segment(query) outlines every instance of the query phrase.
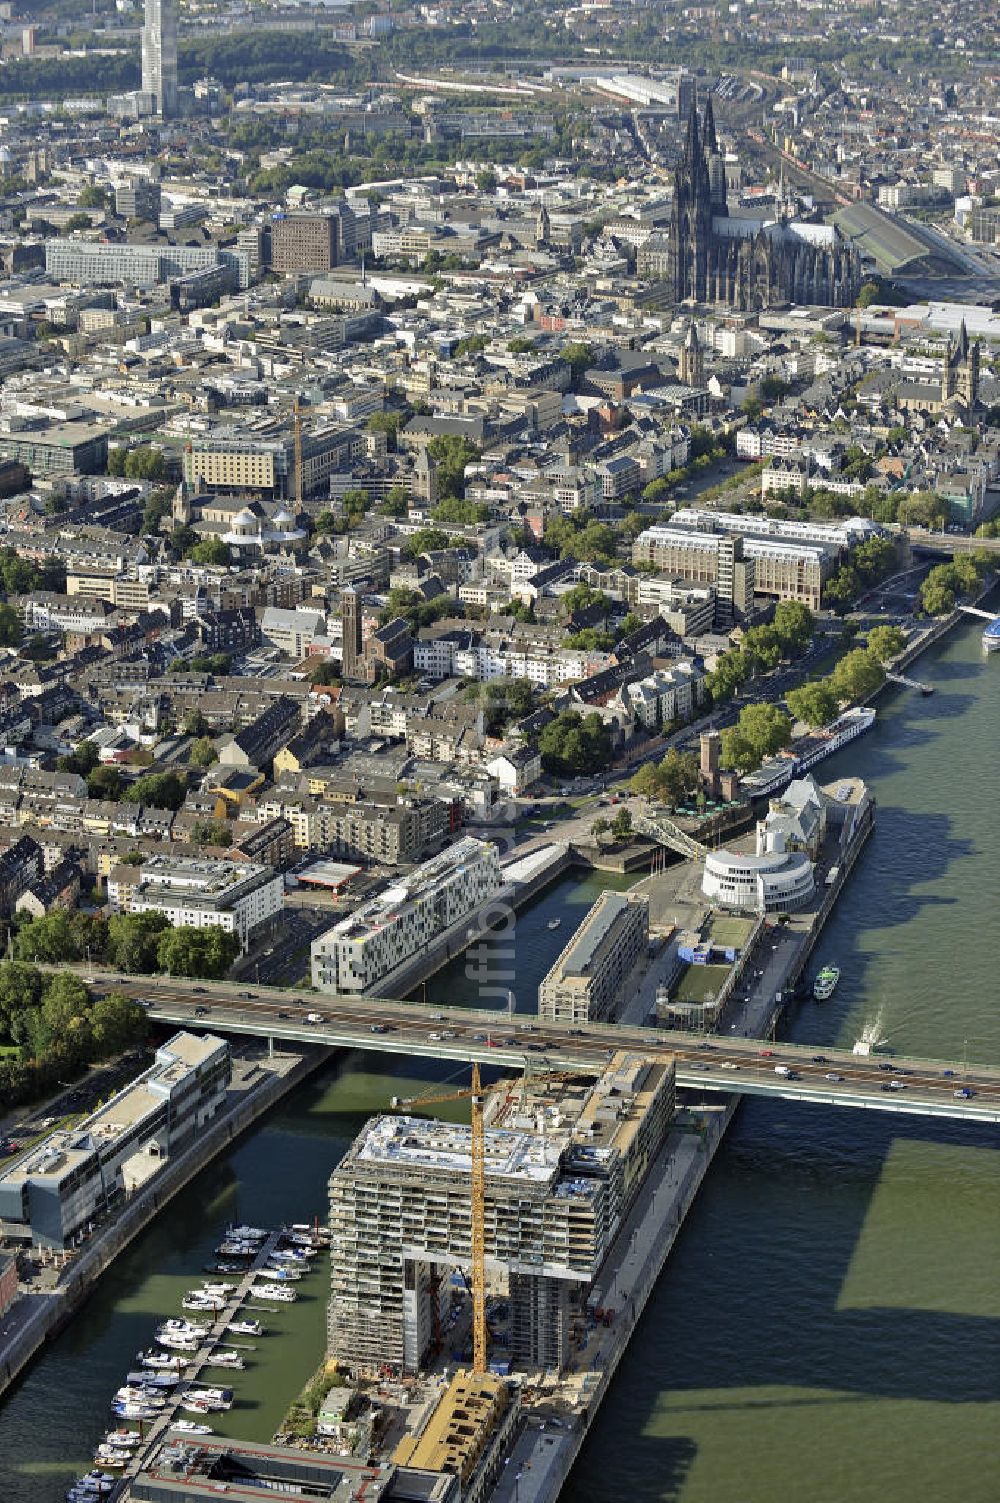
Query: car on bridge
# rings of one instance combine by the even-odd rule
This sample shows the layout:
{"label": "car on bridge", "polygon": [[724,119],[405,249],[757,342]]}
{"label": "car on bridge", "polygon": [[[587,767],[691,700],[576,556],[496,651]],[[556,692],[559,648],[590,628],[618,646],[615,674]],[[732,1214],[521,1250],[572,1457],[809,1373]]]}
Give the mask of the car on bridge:
{"label": "car on bridge", "polygon": [[975,1093],[973,1090],[967,1087],[963,1087],[954,1091],[953,1096],[954,1094],[955,1099],[970,1099],[974,1097]]}

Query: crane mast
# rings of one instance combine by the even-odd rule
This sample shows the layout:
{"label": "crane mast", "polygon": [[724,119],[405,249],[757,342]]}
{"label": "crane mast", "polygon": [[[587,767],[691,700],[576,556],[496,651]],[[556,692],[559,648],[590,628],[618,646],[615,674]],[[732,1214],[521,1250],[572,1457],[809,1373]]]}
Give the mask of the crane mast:
{"label": "crane mast", "polygon": [[473,1373],[480,1374],[486,1373],[487,1336],[486,1323],[485,1236],[485,1137],[483,1103],[478,1062],[472,1068],[471,1125],[471,1240],[473,1351]]}
{"label": "crane mast", "polygon": [[294,461],[295,474],[294,479],[294,494],[296,506],[296,514],[301,513],[303,497],[302,452],[302,428],[299,398],[295,397],[293,405]]}

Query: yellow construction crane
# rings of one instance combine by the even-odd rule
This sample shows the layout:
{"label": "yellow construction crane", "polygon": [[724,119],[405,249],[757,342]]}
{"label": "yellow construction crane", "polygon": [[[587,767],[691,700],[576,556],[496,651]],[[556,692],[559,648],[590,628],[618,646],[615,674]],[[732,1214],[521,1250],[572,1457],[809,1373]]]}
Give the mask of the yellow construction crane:
{"label": "yellow construction crane", "polygon": [[293,402],[294,463],[294,492],[297,515],[301,513],[303,497],[302,452],[302,426],[299,399],[296,395]]}
{"label": "yellow construction crane", "polygon": [[[471,1285],[473,1320],[473,1372],[480,1375],[486,1372],[487,1346],[485,1249],[485,1143],[484,1102],[487,1094],[524,1086],[525,1080],[506,1078],[484,1088],[481,1083],[479,1065],[473,1062],[471,1086],[440,1092],[433,1092],[414,1098],[392,1098],[391,1107],[397,1110],[469,1098],[471,1104]],[[547,1072],[534,1078],[546,1083],[557,1083],[596,1073],[591,1069],[560,1072]]]}

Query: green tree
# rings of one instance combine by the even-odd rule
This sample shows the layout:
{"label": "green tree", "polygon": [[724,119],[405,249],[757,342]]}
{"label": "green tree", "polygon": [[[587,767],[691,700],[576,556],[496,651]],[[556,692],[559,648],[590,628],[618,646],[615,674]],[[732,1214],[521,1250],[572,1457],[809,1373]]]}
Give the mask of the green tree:
{"label": "green tree", "polygon": [[815,628],[815,618],[807,606],[798,601],[786,600],[779,602],[775,609],[773,626],[787,655],[791,656],[802,652],[810,644]]}
{"label": "green tree", "polygon": [[225,820],[197,821],[191,826],[190,839],[193,844],[200,845],[211,845],[227,847],[232,844],[232,833]]}
{"label": "green tree", "polygon": [[630,779],[629,786],[632,793],[636,795],[654,799],[660,798],[662,790],[658,766],[653,762],[647,762],[637,770]]}
{"label": "green tree", "polygon": [[626,806],[617,810],[611,822],[610,831],[616,841],[625,841],[631,837],[633,825],[631,812]]}
{"label": "green tree", "polygon": [[571,341],[564,346],[561,352],[561,358],[570,366],[573,386],[578,387],[587,369],[593,365],[594,356],[592,346],[587,342]]}
{"label": "green tree", "polygon": [[766,703],[747,705],[741,712],[736,725],[724,731],[722,737],[722,759],[726,766],[748,771],[759,765],[764,758],[773,755],[791,740],[791,720],[778,706]]}
{"label": "green tree", "polygon": [[163,481],[167,476],[167,465],[163,452],[151,445],[146,444],[130,449],[125,456],[123,471],[126,478],[157,482]]}
{"label": "green tree", "polygon": [[107,464],[107,473],[111,476],[124,477],[127,449],[121,446],[111,446],[108,451]]}
{"label": "green tree", "polygon": [[187,555],[193,563],[203,566],[227,566],[230,558],[229,546],[220,538],[212,538],[203,540],[193,545],[188,551]]}
{"label": "green tree", "polygon": [[4,960],[0,965],[0,1035],[11,1038],[14,1021],[39,1005],[41,1000],[42,976],[34,966]]}
{"label": "green tree", "polygon": [[463,437],[452,435],[438,435],[431,439],[428,448],[429,457],[436,463],[439,496],[443,498],[447,496],[464,497],[465,487],[465,467],[480,459],[480,451]]}
{"label": "green tree", "polygon": [[87,791],[90,798],[111,801],[116,801],[120,798],[123,784],[120,771],[114,766],[98,765],[87,776]]}
{"label": "green tree", "polygon": [[608,596],[600,590],[594,588],[585,582],[581,581],[563,593],[559,598],[559,606],[564,619],[568,619],[579,611],[586,610],[593,606],[601,607],[606,617],[610,609],[610,601]]}
{"label": "green tree", "polygon": [[449,535],[440,529],[432,527],[424,527],[409,536],[406,546],[410,555],[415,558],[424,553],[429,553],[446,549],[450,543]]}
{"label": "green tree", "polygon": [[905,633],[896,626],[878,625],[869,630],[867,638],[867,648],[882,664],[887,663],[904,649],[906,642]]}
{"label": "green tree", "polygon": [[124,798],[126,802],[150,806],[157,808],[176,810],[182,805],[188,788],[185,779],[176,772],[164,772],[162,773],[151,773],[139,778],[125,791]]}
{"label": "green tree", "polygon": [[492,736],[499,736],[507,725],[522,719],[531,712],[534,696],[534,686],[530,680],[516,678],[497,680],[473,686],[471,693],[484,710],[487,733]]}
{"label": "green tree", "polygon": [[169,921],[163,914],[149,912],[145,913],[113,915],[108,922],[108,960],[113,967],[128,974],[147,974],[156,970],[158,939],[169,926]]}
{"label": "green tree", "polygon": [[789,710],[794,717],[812,727],[817,727],[827,724],[834,718],[837,707],[837,700],[829,685],[821,681],[816,681],[788,691],[786,698]]}
{"label": "green tree", "polygon": [[949,515],[949,508],[946,502],[933,492],[915,492],[900,501],[897,510],[898,521],[904,526],[912,526],[938,530],[944,527]]}
{"label": "green tree", "polygon": [[561,711],[542,731],[539,740],[539,747],[544,768],[549,771],[564,775],[593,772],[609,764],[611,752],[611,738],[597,712],[584,716],[577,711]]}
{"label": "green tree", "polygon": [[831,690],[839,701],[860,700],[865,698],[881,686],[885,678],[885,672],[877,657],[871,652],[864,649],[855,649],[840,659],[829,678]]}
{"label": "green tree", "polygon": [[148,1020],[144,1009],[132,999],[117,991],[96,998],[91,1009],[89,1021],[96,1053],[103,1057],[113,1056],[145,1038],[148,1031]]}
{"label": "green tree", "polygon": [[23,624],[21,613],[13,606],[8,603],[0,603],[0,646],[14,648],[20,646],[23,638]]}
{"label": "green tree", "polygon": [[57,910],[22,925],[14,937],[13,948],[15,958],[20,961],[36,961],[53,964],[79,959],[81,954],[76,936],[70,922],[70,914],[64,910]]}
{"label": "green tree", "polygon": [[215,745],[210,736],[201,736],[192,742],[188,755],[189,765],[199,768],[206,769],[218,760]]}
{"label": "green tree", "polygon": [[206,979],[223,979],[240,952],[240,944],[237,936],[218,927],[202,928],[182,926],[165,930],[161,935],[157,947],[158,966],[169,975]]}
{"label": "green tree", "polygon": [[77,197],[77,203],[80,208],[89,209],[107,209],[109,205],[109,193],[97,186],[88,184],[83,187]]}

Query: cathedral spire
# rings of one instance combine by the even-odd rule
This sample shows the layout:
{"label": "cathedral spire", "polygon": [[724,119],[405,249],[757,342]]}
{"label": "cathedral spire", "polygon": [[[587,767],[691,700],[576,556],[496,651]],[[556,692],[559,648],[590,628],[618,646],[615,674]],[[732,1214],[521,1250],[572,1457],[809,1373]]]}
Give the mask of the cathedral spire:
{"label": "cathedral spire", "polygon": [[705,108],[702,135],[706,151],[714,155],[718,153],[718,144],[714,119],[714,113],[711,94],[709,94]]}
{"label": "cathedral spire", "polygon": [[966,323],[964,317],[961,321],[958,337],[958,343],[955,357],[959,360],[963,360],[967,358],[969,349],[969,344]]}
{"label": "cathedral spire", "polygon": [[689,165],[697,163],[699,159],[701,150],[699,138],[699,133],[696,91],[692,91],[692,96],[688,122],[685,150],[685,162]]}

